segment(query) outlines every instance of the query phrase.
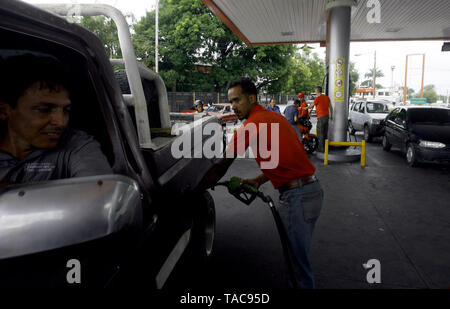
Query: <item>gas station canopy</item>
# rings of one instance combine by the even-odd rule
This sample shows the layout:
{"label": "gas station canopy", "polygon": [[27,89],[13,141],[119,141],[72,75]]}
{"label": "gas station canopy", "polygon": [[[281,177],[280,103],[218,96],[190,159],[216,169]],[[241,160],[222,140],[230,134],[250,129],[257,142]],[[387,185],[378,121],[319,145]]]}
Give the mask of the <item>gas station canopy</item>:
{"label": "gas station canopy", "polygon": [[[238,37],[248,45],[292,43],[325,43],[327,38],[327,20],[328,16],[326,8],[328,2],[339,2],[339,0],[328,1],[324,0],[202,0],[204,4],[230,28]],[[450,40],[450,0],[358,0],[356,6],[352,7],[351,14],[351,32],[350,41],[422,40]],[[380,23],[374,22],[373,17],[377,6],[379,10]]]}

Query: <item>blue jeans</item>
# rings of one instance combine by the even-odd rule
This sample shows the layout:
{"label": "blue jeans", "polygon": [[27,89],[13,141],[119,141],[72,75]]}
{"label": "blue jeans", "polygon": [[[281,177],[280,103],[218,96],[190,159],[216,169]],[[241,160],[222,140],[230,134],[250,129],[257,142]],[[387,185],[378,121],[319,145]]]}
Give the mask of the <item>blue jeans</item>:
{"label": "blue jeans", "polygon": [[305,289],[310,289],[314,288],[314,280],[309,258],[309,253],[313,231],[317,220],[321,211],[323,200],[323,191],[319,181],[314,182],[304,186],[291,189],[284,192],[280,195],[280,204],[278,207],[278,211],[285,227],[292,248],[291,257],[296,280],[299,287]]}

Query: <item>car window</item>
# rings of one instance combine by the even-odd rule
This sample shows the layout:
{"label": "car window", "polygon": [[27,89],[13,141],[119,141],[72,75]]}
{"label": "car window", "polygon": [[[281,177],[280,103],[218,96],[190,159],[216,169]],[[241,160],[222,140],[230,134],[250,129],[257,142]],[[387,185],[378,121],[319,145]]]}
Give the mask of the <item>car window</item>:
{"label": "car window", "polygon": [[404,125],[404,122],[406,122],[406,112],[403,108],[397,115],[396,119],[395,117],[395,122],[400,125]]}
{"label": "car window", "polygon": [[411,123],[416,124],[414,123],[423,124],[450,124],[450,110],[442,109],[423,108],[413,109],[408,110],[408,118]]}
{"label": "car window", "polygon": [[358,111],[359,109],[359,107],[361,103],[359,102],[357,103],[355,103],[353,107],[353,111]]}
{"label": "car window", "polygon": [[230,106],[226,106],[224,111],[226,112],[230,112]]}
{"label": "car window", "polygon": [[396,117],[400,110],[401,109],[397,108],[395,109],[388,115],[386,119],[389,120],[394,121]]}
{"label": "car window", "polygon": [[386,104],[379,103],[373,102],[368,102],[366,105],[368,114],[369,113],[388,113],[388,108]]}
{"label": "car window", "polygon": [[359,106],[359,111],[360,113],[364,113],[365,105],[365,103],[361,103],[360,108]]}

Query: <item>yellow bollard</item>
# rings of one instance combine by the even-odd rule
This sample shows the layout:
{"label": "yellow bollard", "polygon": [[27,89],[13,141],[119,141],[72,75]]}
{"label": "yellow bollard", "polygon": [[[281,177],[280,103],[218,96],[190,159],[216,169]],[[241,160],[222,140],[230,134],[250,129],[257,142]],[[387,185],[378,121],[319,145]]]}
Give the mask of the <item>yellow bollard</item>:
{"label": "yellow bollard", "polygon": [[220,94],[218,91],[217,96],[217,103],[220,103]]}
{"label": "yellow bollard", "polygon": [[193,103],[195,106],[195,92],[193,92]]}
{"label": "yellow bollard", "polygon": [[325,142],[324,165],[328,165],[328,161],[329,145],[338,146],[356,146],[361,147],[361,167],[365,167],[366,157],[365,159],[366,153],[366,143],[364,140],[360,143],[356,142],[339,142],[329,141],[330,140],[326,139]]}
{"label": "yellow bollard", "polygon": [[366,149],[366,145],[365,140],[362,140],[361,151],[361,167],[365,167],[365,159]]}

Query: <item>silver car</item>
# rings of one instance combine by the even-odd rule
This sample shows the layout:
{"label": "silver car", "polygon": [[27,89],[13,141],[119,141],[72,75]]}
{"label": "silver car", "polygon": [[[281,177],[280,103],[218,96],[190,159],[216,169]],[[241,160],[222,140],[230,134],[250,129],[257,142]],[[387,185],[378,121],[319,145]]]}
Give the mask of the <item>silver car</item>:
{"label": "silver car", "polygon": [[383,126],[380,125],[380,122],[388,115],[389,111],[388,106],[388,102],[384,101],[374,101],[371,100],[367,101],[358,101],[353,104],[350,109],[348,122],[350,133],[353,134],[357,131],[364,131],[364,138],[366,142],[371,142],[373,137],[382,136],[383,132]]}

